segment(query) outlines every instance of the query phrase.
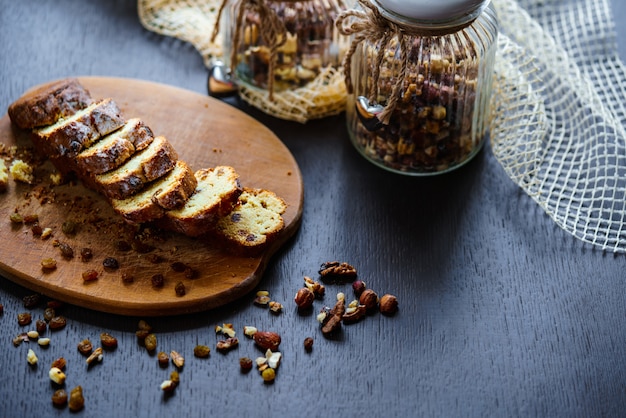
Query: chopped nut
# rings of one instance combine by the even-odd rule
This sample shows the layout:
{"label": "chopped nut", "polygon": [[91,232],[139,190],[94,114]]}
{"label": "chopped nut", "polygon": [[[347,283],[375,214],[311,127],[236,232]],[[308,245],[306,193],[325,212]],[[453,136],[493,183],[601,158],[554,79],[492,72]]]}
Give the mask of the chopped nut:
{"label": "chopped nut", "polygon": [[160,387],[165,392],[171,392],[178,386],[179,382],[180,381],[178,372],[175,370],[173,371],[172,371],[170,375],[170,379],[163,382],[162,383]]}
{"label": "chopped nut", "polygon": [[100,334],[100,340],[103,347],[110,349],[116,348],[118,346],[118,342],[116,338],[110,335],[109,333],[104,332]]}
{"label": "chopped nut", "polygon": [[333,261],[324,263],[320,266],[319,273],[322,278],[328,280],[333,280],[338,279],[343,281],[347,281],[355,279],[357,275],[357,272],[355,268],[349,264],[344,262]]}
{"label": "chopped nut", "polygon": [[269,292],[267,291],[258,291],[254,300],[255,305],[263,306],[264,307],[268,305],[270,301]]}
{"label": "chopped nut", "polygon": [[347,308],[345,313],[342,316],[342,321],[348,324],[357,322],[366,316],[367,309],[366,309],[365,305],[359,305],[352,307]]}
{"label": "chopped nut", "polygon": [[170,353],[170,357],[172,361],[173,364],[179,369],[183,367],[185,361],[184,357],[177,352],[173,350]]}
{"label": "chopped nut", "polygon": [[294,300],[298,308],[303,310],[311,308],[313,304],[315,297],[314,293],[310,290],[305,287],[300,289],[299,289],[294,298]]}
{"label": "chopped nut", "polygon": [[38,345],[42,346],[43,347],[48,346],[50,343],[50,338],[44,337],[46,338],[39,338],[37,341]]}
{"label": "chopped nut", "polygon": [[281,342],[281,338],[280,335],[274,332],[264,331],[257,331],[253,336],[255,343],[261,348],[266,350],[269,349],[273,351],[277,349]]}
{"label": "chopped nut", "polygon": [[229,337],[235,337],[236,333],[236,332],[232,324],[233,323],[226,323],[221,326],[216,326],[215,328],[215,332],[217,333],[221,333]]}
{"label": "chopped nut", "polygon": [[38,360],[38,358],[35,353],[32,349],[29,349],[27,355],[27,361],[30,365],[34,365],[37,364]]}
{"label": "chopped nut", "polygon": [[56,367],[52,367],[49,371],[49,376],[50,380],[59,385],[63,385],[66,379],[66,375],[65,374],[60,368]]}
{"label": "chopped nut", "polygon": [[25,341],[29,341],[28,338],[27,334],[25,332],[17,335],[12,341],[14,346],[18,346],[22,344],[21,343]]}
{"label": "chopped nut", "polygon": [[312,350],[314,342],[314,341],[312,337],[306,337],[304,340],[304,347],[307,352],[313,351]]}
{"label": "chopped nut", "polygon": [[54,368],[56,367],[57,368],[61,370],[64,370],[66,366],[66,360],[62,357],[60,357],[55,360],[52,363],[51,367]]}
{"label": "chopped nut", "polygon": [[89,339],[84,339],[79,343],[77,347],[79,352],[83,355],[87,356],[91,354],[93,348],[92,344]]}
{"label": "chopped nut", "polygon": [[32,330],[27,332],[27,336],[31,339],[35,339],[39,338],[39,333],[36,331],[34,330]]}
{"label": "chopped nut", "polygon": [[380,298],[379,307],[380,312],[385,315],[393,315],[397,312],[398,308],[398,303],[397,298],[393,295],[389,294],[385,294]]}
{"label": "chopped nut", "polygon": [[47,227],[45,228],[44,228],[41,234],[41,239],[47,239],[51,237],[53,233],[52,229],[48,227]]}
{"label": "chopped nut", "polygon": [[205,358],[209,357],[210,353],[210,349],[208,346],[204,345],[196,345],[194,348],[194,356],[200,358]]}
{"label": "chopped nut", "polygon": [[252,326],[244,326],[243,330],[245,336],[252,338],[255,333],[257,332],[257,328]]}
{"label": "chopped nut", "polygon": [[90,365],[95,361],[101,362],[103,358],[103,349],[100,347],[98,347],[90,354],[86,360],[86,364]]}
{"label": "chopped nut", "polygon": [[77,386],[70,391],[69,403],[69,407],[70,411],[77,411],[81,410],[84,406],[84,398],[81,386]]}
{"label": "chopped nut", "polygon": [[63,407],[67,404],[68,400],[68,396],[66,390],[64,389],[58,389],[53,393],[52,398],[52,402],[55,407]]}
{"label": "chopped nut", "polygon": [[333,315],[328,318],[328,320],[323,324],[322,329],[322,333],[325,335],[329,335],[333,333],[335,331],[340,328],[341,324],[341,319],[342,317],[338,315]]}
{"label": "chopped nut", "polygon": [[275,301],[271,301],[270,303],[269,301],[269,310],[273,313],[278,313],[282,312],[283,306],[281,303]]}
{"label": "chopped nut", "polygon": [[280,363],[282,356],[283,355],[279,352],[273,352],[270,350],[266,351],[267,365],[273,369],[277,369]]}
{"label": "chopped nut", "polygon": [[370,289],[365,289],[359,298],[359,303],[365,306],[368,312],[371,312],[377,308],[379,300],[378,295],[374,291]]}
{"label": "chopped nut", "polygon": [[307,276],[305,276],[304,279],[305,285],[308,289],[312,291],[315,296],[315,297],[320,298],[324,296],[325,292],[325,287],[320,283],[314,280]]}
{"label": "chopped nut", "polygon": [[227,340],[221,340],[217,342],[217,344],[216,349],[221,352],[226,352],[232,349],[237,346],[238,346],[238,340],[235,336],[230,338],[225,339]]}

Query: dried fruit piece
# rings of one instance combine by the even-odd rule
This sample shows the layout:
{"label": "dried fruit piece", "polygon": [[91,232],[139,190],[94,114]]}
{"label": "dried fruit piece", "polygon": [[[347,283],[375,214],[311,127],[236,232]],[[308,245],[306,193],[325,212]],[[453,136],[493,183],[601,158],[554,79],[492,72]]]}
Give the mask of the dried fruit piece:
{"label": "dried fruit piece", "polygon": [[156,334],[152,333],[150,333],[145,337],[144,341],[144,345],[147,351],[151,352],[155,350],[157,346],[157,339]]}
{"label": "dried fruit piece", "polygon": [[80,253],[81,255],[81,261],[86,262],[90,261],[93,257],[93,250],[90,248],[82,248]]}
{"label": "dried fruit piece", "polygon": [[273,368],[269,368],[268,366],[268,368],[262,371],[262,377],[264,381],[264,382],[269,383],[273,382],[275,379],[275,371]]}
{"label": "dried fruit piece", "polygon": [[274,332],[266,331],[258,331],[253,335],[253,339],[257,345],[261,348],[265,350],[270,350],[275,351],[279,346],[281,342],[281,338],[279,334]]}
{"label": "dried fruit piece", "polygon": [[47,324],[44,320],[40,319],[39,319],[37,320],[36,321],[36,329],[39,334],[44,334],[47,329]]}
{"label": "dried fruit piece", "polygon": [[157,360],[160,367],[167,367],[169,364],[169,358],[168,354],[162,351],[157,354]]}
{"label": "dried fruit piece", "polygon": [[50,320],[49,324],[49,328],[52,330],[58,330],[64,328],[66,325],[66,319],[62,316],[55,316]]}
{"label": "dried fruit piece", "polygon": [[252,369],[253,363],[253,361],[248,357],[241,357],[239,360],[240,367],[243,372],[246,372]]}
{"label": "dried fruit piece", "polygon": [[312,351],[314,341],[312,337],[306,337],[303,344],[306,351],[308,352]]}
{"label": "dried fruit piece", "polygon": [[41,298],[39,294],[32,294],[30,295],[24,296],[22,300],[23,302],[23,306],[27,309],[32,309],[39,305]]}
{"label": "dried fruit piece", "polygon": [[109,334],[109,333],[104,332],[100,334],[100,340],[103,347],[110,349],[116,348],[118,346],[118,342],[116,338]]}
{"label": "dried fruit piece", "polygon": [[54,406],[57,407],[63,407],[67,404],[68,400],[68,395],[65,389],[57,389],[53,394],[51,399]]}
{"label": "dried fruit piece", "polygon": [[210,354],[210,349],[208,346],[204,345],[196,345],[194,348],[194,356],[200,358],[208,358]]}
{"label": "dried fruit piece", "polygon": [[92,344],[89,339],[84,339],[78,344],[77,348],[79,352],[83,355],[88,356],[92,353],[93,348]]}
{"label": "dried fruit piece", "polygon": [[59,242],[58,241],[58,246],[60,250],[62,256],[67,259],[72,259],[74,256],[74,252],[71,246],[65,243]]}
{"label": "dried fruit piece", "polygon": [[82,278],[84,282],[91,282],[97,280],[99,275],[98,271],[97,271],[93,269],[85,270],[82,274]]}
{"label": "dried fruit piece", "polygon": [[103,261],[103,267],[106,269],[112,270],[116,270],[119,268],[119,264],[118,260],[112,257],[106,257]]}
{"label": "dried fruit piece", "polygon": [[180,281],[176,283],[175,288],[175,292],[177,296],[181,297],[185,295],[186,293],[186,288],[183,282]]}
{"label": "dried fruit piece", "polygon": [[70,411],[78,411],[84,408],[84,398],[81,386],[77,386],[70,391],[69,403],[69,407]]}
{"label": "dried fruit piece", "polygon": [[151,277],[151,283],[154,288],[162,288],[164,285],[164,276],[161,274],[156,274]]}
{"label": "dried fruit piece", "polygon": [[50,257],[42,259],[40,263],[43,270],[46,271],[52,270],[56,269],[57,265],[57,263],[56,259]]}
{"label": "dried fruit piece", "polygon": [[17,318],[18,324],[21,326],[29,325],[32,321],[32,315],[28,312],[18,313]]}

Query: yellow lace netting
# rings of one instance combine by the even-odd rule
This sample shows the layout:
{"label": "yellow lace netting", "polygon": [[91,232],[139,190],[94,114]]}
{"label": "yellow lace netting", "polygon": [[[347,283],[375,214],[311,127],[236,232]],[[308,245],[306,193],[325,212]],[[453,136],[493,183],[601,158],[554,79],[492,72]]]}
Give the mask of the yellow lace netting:
{"label": "yellow lace netting", "polygon": [[[611,252],[626,252],[626,134],[624,128],[626,120],[626,95],[624,66],[618,56],[612,15],[608,0],[493,0],[501,25],[495,71],[495,90],[490,139],[494,155],[508,175],[563,229],[579,239]],[[209,67],[213,59],[221,57],[220,39],[210,42],[219,2],[215,0],[138,0],[139,17],[145,28],[160,34],[177,38],[193,44]],[[341,71],[330,70],[320,75],[319,84],[300,91],[281,93],[274,102],[267,102],[265,91],[244,89],[239,93],[245,100],[269,114],[285,119],[305,122],[309,119],[341,113],[345,106],[345,90]],[[320,90],[329,85],[333,86],[331,96],[320,95]]]}

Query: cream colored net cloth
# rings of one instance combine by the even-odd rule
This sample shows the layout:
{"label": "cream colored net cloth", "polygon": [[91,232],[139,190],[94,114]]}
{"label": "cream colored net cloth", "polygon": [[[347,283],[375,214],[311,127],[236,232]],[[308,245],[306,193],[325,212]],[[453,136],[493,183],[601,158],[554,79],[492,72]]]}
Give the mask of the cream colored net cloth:
{"label": "cream colored net cloth", "polygon": [[[511,179],[535,200],[559,226],[579,239],[611,252],[626,252],[626,104],[626,73],[617,53],[613,19],[608,0],[493,0],[503,29],[499,38],[491,142],[493,153]],[[194,45],[209,67],[213,58],[220,57],[219,38],[211,45],[210,38],[219,4],[218,0],[138,0],[140,22],[149,30],[186,41]],[[341,112],[345,106],[342,73],[331,71],[312,89],[287,93],[273,103],[267,103],[262,92],[245,91],[239,92],[245,100],[269,114],[285,119],[303,122],[311,118],[311,111],[322,102],[333,103],[324,111],[312,117],[322,117]],[[316,96],[320,87],[333,85],[333,97]]]}

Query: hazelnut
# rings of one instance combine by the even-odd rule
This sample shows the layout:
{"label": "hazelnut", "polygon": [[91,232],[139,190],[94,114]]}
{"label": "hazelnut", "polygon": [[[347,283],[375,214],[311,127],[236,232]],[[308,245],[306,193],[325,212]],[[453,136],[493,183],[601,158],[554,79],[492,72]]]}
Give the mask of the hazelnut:
{"label": "hazelnut", "polygon": [[398,309],[398,303],[397,299],[394,295],[388,294],[384,294],[380,299],[379,309],[382,314],[388,315],[392,315],[396,313]]}
{"label": "hazelnut", "polygon": [[280,335],[274,332],[264,331],[256,331],[252,337],[256,344],[261,348],[265,350],[269,350],[276,351],[281,342],[281,338]]}
{"label": "hazelnut", "polygon": [[311,308],[315,298],[314,292],[305,287],[299,290],[295,296],[294,300],[299,309],[306,309]]}
{"label": "hazelnut", "polygon": [[378,295],[374,291],[370,289],[365,289],[361,294],[359,298],[359,303],[365,306],[368,312],[370,312],[377,308],[379,300]]}

